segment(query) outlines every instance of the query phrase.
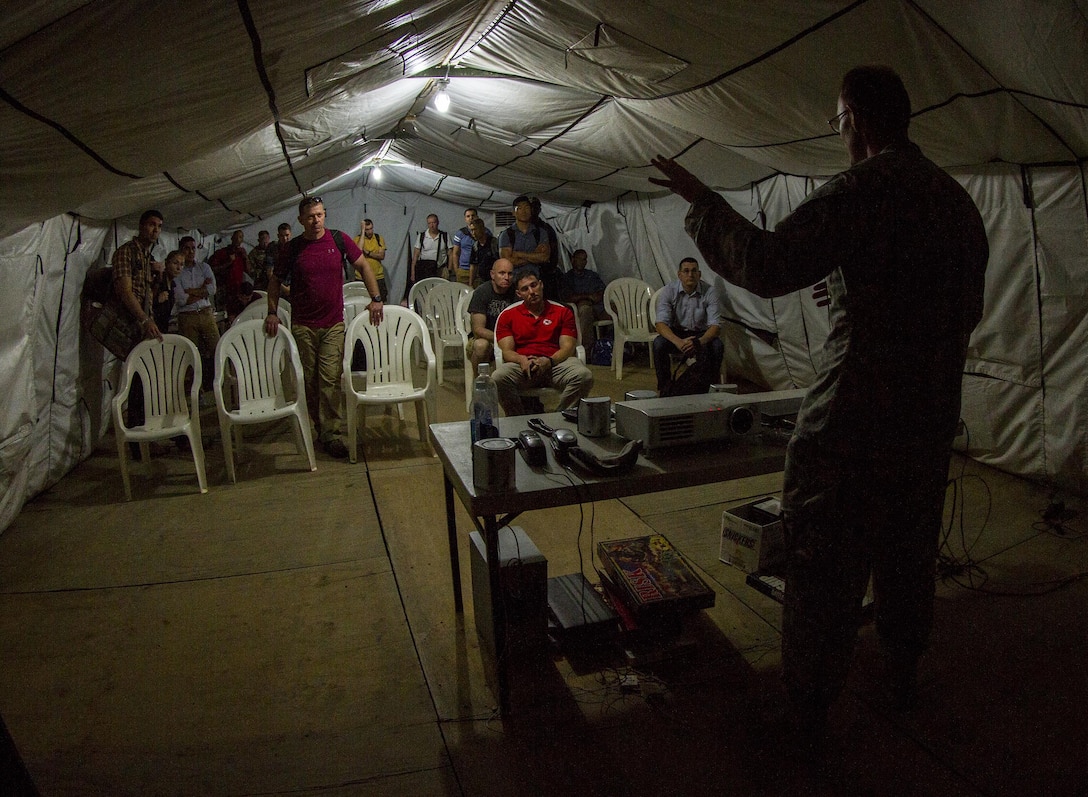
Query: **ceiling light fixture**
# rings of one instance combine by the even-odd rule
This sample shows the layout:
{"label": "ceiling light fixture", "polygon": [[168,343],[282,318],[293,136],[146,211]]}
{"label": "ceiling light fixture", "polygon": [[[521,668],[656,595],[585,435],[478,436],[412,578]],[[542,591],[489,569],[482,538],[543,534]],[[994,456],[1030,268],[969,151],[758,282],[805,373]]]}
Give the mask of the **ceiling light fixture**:
{"label": "ceiling light fixture", "polygon": [[375,181],[379,181],[380,182],[383,178],[383,173],[380,160],[373,168],[371,173]]}
{"label": "ceiling light fixture", "polygon": [[446,113],[450,105],[450,98],[448,92],[449,78],[442,78],[437,81],[438,89],[434,98],[434,107],[441,113]]}

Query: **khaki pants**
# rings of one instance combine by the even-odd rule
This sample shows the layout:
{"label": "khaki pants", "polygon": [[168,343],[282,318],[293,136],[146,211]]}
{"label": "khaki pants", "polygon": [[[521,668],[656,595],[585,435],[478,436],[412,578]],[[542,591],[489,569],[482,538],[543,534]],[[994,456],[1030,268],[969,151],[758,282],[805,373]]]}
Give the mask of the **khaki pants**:
{"label": "khaki pants", "polygon": [[342,438],[343,416],[343,398],[341,380],[345,339],[345,325],[341,322],[329,328],[315,328],[292,324],[292,331],[299,353],[305,384],[305,391],[309,414],[315,425],[318,438],[322,444]]}
{"label": "khaki pants", "polygon": [[178,332],[196,345],[201,356],[203,373],[202,386],[205,390],[210,389],[213,381],[214,357],[220,334],[213,309],[209,307],[195,312],[179,312],[178,317]]}
{"label": "khaki pants", "polygon": [[580,398],[588,396],[593,386],[594,376],[588,367],[575,357],[570,357],[552,368],[546,377],[530,381],[518,363],[506,362],[498,365],[492,377],[497,389],[499,401],[505,415],[509,417],[525,414],[524,406],[518,391],[524,388],[546,387],[553,388],[561,392],[557,410],[561,410],[576,405]]}

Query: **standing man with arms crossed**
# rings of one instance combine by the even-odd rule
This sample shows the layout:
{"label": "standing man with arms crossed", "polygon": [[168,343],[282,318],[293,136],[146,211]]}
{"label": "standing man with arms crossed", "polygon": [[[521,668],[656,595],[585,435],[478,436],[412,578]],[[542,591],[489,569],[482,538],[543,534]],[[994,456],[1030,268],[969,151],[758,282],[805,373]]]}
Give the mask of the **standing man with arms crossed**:
{"label": "standing man with arms crossed", "polygon": [[506,229],[500,237],[500,256],[510,260],[516,270],[523,266],[530,265],[535,266],[538,274],[551,257],[551,250],[546,232],[532,222],[532,206],[528,196],[520,195],[513,200],[515,223]]}
{"label": "standing man with arms crossed", "polygon": [[268,312],[264,326],[266,334],[274,337],[279,327],[278,306],[281,283],[290,277],[292,289],[292,332],[297,345],[303,371],[308,409],[323,447],[330,456],[343,459],[349,453],[342,437],[344,407],[341,386],[345,331],[343,311],[343,257],[361,272],[371,296],[369,310],[371,322],[379,325],[383,316],[383,305],[376,280],[362,252],[347,235],[339,234],[346,251],[342,253],[332,231],[325,227],[325,211],[321,197],[304,197],[299,204],[299,220],[304,229],[302,236],[281,248],[279,260],[270,278],[268,294]]}
{"label": "standing man with arms crossed", "polygon": [[216,284],[213,272],[206,262],[196,263],[197,243],[191,235],[180,239],[179,246],[185,261],[181,273],[174,283],[174,297],[178,305],[178,332],[190,340],[197,346],[202,361],[203,389],[210,390],[213,384],[215,351],[220,336],[215,317],[213,301],[216,291]]}
{"label": "standing man with arms crossed", "polygon": [[783,517],[790,551],[783,622],[783,673],[790,702],[791,728],[810,752],[820,749],[829,709],[845,683],[870,569],[875,582],[877,631],[883,647],[891,696],[901,708],[915,701],[917,665],[932,627],[935,563],[952,444],[959,417],[962,378],[970,334],[981,318],[988,245],[981,217],[967,192],[909,141],[910,100],[899,76],[886,66],[860,66],[845,74],[831,127],[842,139],[852,166],[815,191],[771,233],[755,227],[682,166],[660,156],[653,162],[667,177],[653,180],[691,202],[685,226],[711,267],[729,281],[765,297],[780,296],[828,278],[831,300],[831,326],[814,382],[804,400],[788,450],[783,493]]}

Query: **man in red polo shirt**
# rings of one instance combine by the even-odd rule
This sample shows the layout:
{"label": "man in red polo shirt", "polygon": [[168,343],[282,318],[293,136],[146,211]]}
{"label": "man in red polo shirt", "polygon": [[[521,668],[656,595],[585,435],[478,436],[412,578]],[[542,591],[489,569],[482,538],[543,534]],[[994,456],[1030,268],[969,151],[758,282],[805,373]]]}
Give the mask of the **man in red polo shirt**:
{"label": "man in red polo shirt", "polygon": [[493,375],[501,405],[506,416],[523,415],[526,410],[518,391],[525,388],[550,387],[562,391],[557,409],[572,407],[592,390],[594,378],[590,369],[575,356],[577,334],[574,315],[568,306],[544,299],[544,287],[534,266],[518,268],[514,278],[516,295],[521,301],[502,311],[496,322],[495,334],[503,359]]}

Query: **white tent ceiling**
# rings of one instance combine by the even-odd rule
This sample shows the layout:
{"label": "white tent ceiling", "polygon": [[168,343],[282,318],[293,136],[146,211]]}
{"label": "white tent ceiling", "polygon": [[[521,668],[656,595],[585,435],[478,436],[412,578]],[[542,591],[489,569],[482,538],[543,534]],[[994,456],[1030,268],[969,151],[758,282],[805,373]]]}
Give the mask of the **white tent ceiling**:
{"label": "white tent ceiling", "polygon": [[[1088,8],[1082,0],[970,2],[872,0],[741,3],[734,0],[621,3],[598,0],[476,0],[313,2],[50,2],[7,9],[0,39],[0,238],[66,211],[105,221],[159,206],[174,225],[212,232],[253,223],[290,207],[300,196],[372,180],[369,167],[381,155],[387,189],[433,194],[454,202],[507,202],[513,193],[534,192],[552,204],[574,205],[650,190],[651,155],[675,155],[719,188],[738,188],[776,173],[825,176],[846,165],[841,144],[828,128],[841,75],[857,62],[887,62],[903,74],[916,110],[911,133],[927,153],[944,166],[967,166],[996,161],[1024,164],[1082,161],[1088,154]],[[442,115],[430,104],[436,81],[449,70],[451,109]]]}
{"label": "white tent ceiling", "polygon": [[[412,237],[430,211],[453,224],[467,203],[495,211],[520,192],[540,194],[565,251],[584,246],[602,276],[639,275],[657,287],[692,248],[682,226],[687,204],[649,184],[653,154],[673,155],[723,192],[743,215],[774,227],[819,181],[847,165],[841,143],[828,127],[842,74],[857,63],[884,62],[901,72],[914,103],[912,137],[966,186],[982,212],[990,242],[985,318],[973,335],[965,377],[963,412],[972,456],[999,467],[1088,495],[1088,31],[1088,0],[905,0],[621,3],[598,0],[362,0],[298,4],[257,0],[160,2],[54,0],[6,8],[0,36],[0,375],[8,399],[0,408],[0,530],[37,494],[90,454],[100,436],[118,365],[79,330],[83,275],[132,233],[140,211],[157,206],[166,216],[164,248],[191,230],[209,247],[230,227],[253,232],[293,218],[299,195],[323,193],[335,224],[349,231],[368,213],[389,242],[393,296],[403,287]],[[808,385],[827,325],[825,304],[813,290],[765,301],[729,286],[726,332],[729,372],[775,388]],[[452,105],[445,115],[432,107],[438,80],[448,75]],[[372,166],[380,159],[386,178],[377,186]]]}

